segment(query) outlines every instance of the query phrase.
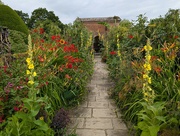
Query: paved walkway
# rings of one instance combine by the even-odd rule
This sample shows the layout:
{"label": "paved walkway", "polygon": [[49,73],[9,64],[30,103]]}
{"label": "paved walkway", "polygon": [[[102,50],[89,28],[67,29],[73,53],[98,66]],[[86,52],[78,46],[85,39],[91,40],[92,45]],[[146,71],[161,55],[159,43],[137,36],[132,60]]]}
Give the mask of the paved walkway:
{"label": "paved walkway", "polygon": [[108,79],[108,72],[106,69],[107,65],[106,64],[101,62],[101,60],[100,56],[95,56],[95,62],[94,73],[92,77],[91,81],[88,86],[89,92],[89,93],[87,97],[87,101],[86,101],[72,112],[71,115],[72,123],[69,128],[75,129],[78,136],[128,136],[127,129],[126,125],[123,123],[121,119],[120,120],[121,115],[118,111],[113,100],[109,98],[108,91],[108,90],[112,85],[112,84]]}

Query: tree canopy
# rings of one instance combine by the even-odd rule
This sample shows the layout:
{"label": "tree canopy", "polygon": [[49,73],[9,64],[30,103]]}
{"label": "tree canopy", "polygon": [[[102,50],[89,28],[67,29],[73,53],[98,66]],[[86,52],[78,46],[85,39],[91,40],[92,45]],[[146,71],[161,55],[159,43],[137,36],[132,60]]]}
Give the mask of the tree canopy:
{"label": "tree canopy", "polygon": [[53,11],[47,11],[47,9],[45,8],[39,8],[37,9],[36,9],[33,11],[30,19],[28,25],[29,28],[34,28],[38,26],[36,25],[40,23],[38,22],[44,22],[42,21],[48,20],[52,21],[52,22],[57,24],[59,28],[63,28],[63,24],[59,19],[59,17],[55,15]]}
{"label": "tree canopy", "polygon": [[27,26],[28,23],[29,21],[29,15],[28,14],[18,10],[14,10],[21,18]]}

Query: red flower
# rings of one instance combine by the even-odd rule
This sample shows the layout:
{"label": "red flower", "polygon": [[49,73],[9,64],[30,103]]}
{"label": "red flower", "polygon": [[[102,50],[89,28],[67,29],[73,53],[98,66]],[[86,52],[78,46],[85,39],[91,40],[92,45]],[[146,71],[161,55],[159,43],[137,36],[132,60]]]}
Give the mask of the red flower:
{"label": "red flower", "polygon": [[73,68],[73,64],[72,63],[68,63],[66,66],[66,68],[72,69]]}
{"label": "red flower", "polygon": [[134,36],[130,34],[128,37],[130,39],[134,38],[132,37]]}
{"label": "red flower", "polygon": [[44,33],[44,29],[42,28],[38,29],[40,30],[40,34],[43,34]]}
{"label": "red flower", "polygon": [[118,54],[114,51],[111,51],[110,54],[111,55],[115,55]]}
{"label": "red flower", "polygon": [[35,33],[39,31],[36,29],[33,30],[34,34]]}
{"label": "red flower", "polygon": [[44,39],[39,40],[43,43],[44,43]]}
{"label": "red flower", "polygon": [[174,39],[177,39],[178,38],[177,34],[175,37],[174,35]]}
{"label": "red flower", "polygon": [[16,106],[14,106],[13,110],[14,108],[14,111],[19,111],[19,108]]}
{"label": "red flower", "polygon": [[55,40],[56,38],[56,36],[54,34],[52,37],[51,35],[51,40]]}
{"label": "red flower", "polygon": [[71,75],[70,77],[67,73],[65,76],[65,78],[70,79],[71,79]]}

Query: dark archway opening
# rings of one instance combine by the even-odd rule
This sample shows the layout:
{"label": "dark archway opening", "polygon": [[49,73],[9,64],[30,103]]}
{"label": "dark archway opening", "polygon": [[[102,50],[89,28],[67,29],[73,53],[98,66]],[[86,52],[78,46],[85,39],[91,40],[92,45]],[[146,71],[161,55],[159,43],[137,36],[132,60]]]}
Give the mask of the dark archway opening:
{"label": "dark archway opening", "polygon": [[101,51],[102,46],[103,47],[102,41],[100,41],[99,36],[95,36],[94,39],[93,47],[96,53],[102,52]]}

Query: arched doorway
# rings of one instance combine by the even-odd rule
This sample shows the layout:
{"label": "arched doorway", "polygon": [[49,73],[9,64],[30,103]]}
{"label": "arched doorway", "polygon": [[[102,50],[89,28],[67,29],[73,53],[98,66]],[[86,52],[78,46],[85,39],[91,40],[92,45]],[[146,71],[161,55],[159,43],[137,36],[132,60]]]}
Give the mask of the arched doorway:
{"label": "arched doorway", "polygon": [[100,41],[99,36],[95,36],[94,38],[93,47],[96,53],[102,52],[101,51],[101,49],[103,45],[102,46],[102,41]]}

